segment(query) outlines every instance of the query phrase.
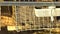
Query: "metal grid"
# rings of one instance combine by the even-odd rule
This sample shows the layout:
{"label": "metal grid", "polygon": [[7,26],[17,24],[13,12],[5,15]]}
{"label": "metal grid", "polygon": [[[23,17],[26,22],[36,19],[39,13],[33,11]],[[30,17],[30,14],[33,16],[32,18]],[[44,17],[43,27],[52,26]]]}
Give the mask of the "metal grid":
{"label": "metal grid", "polygon": [[[21,31],[27,31],[27,30],[42,30],[42,29],[49,30],[51,27],[49,27],[51,25],[50,17],[40,17],[39,18],[35,16],[35,14],[34,14],[34,10],[33,10],[34,6],[14,6],[14,9],[15,9],[14,11],[16,12],[14,12],[15,15],[14,16],[15,16],[15,20],[16,20],[17,24],[16,24],[16,28],[17,30],[20,30],[18,29],[18,25],[22,25],[22,24],[25,24],[25,25],[22,26],[26,28],[22,28],[22,30]],[[26,24],[28,24],[28,26],[27,27],[25,27]],[[51,31],[48,32],[51,34]],[[53,21],[56,22],[56,21]],[[53,23],[55,25],[56,23],[55,24]],[[27,27],[29,27],[27,28]],[[20,3],[19,3],[20,4]],[[40,4],[40,3],[39,4]],[[16,4],[15,4],[16,5]],[[1,12],[0,12],[1,13]],[[14,18],[14,17],[13,18]]]}
{"label": "metal grid", "polygon": [[[20,10],[19,9],[17,9],[17,12],[16,12],[17,14],[16,14],[17,15],[17,22],[20,23],[21,26],[23,22],[25,25],[23,25],[24,27],[26,24],[28,24],[28,26],[30,26],[30,28],[26,28],[25,30],[40,30],[40,29],[45,29],[46,28],[47,29],[47,28],[51,28],[51,26],[50,25],[52,25],[52,27],[55,28],[53,27],[54,25],[53,25],[55,23],[51,24],[51,21],[50,21],[51,20],[50,17],[40,17],[41,18],[35,16],[35,14],[34,14],[34,10],[33,10],[34,7],[32,7],[30,8],[29,6],[20,6]],[[19,14],[19,12],[21,13]],[[18,12],[18,11],[20,11]],[[18,16],[20,16],[18,17]],[[18,12],[18,13],[17,12]]]}

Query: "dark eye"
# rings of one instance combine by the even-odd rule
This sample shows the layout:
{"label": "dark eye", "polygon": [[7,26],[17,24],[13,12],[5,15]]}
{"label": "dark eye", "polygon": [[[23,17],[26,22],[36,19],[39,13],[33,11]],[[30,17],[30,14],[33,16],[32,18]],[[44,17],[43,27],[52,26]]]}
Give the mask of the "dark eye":
{"label": "dark eye", "polygon": [[25,23],[21,23],[22,26],[25,26]]}
{"label": "dark eye", "polygon": [[57,16],[56,19],[59,20],[60,20],[60,16]]}
{"label": "dark eye", "polygon": [[55,0],[58,1],[60,0]]}
{"label": "dark eye", "polygon": [[58,0],[52,0],[55,1],[60,1]]}
{"label": "dark eye", "polygon": [[34,7],[37,9],[41,9],[43,7]]}
{"label": "dark eye", "polygon": [[29,19],[25,20],[28,21],[29,21]]}

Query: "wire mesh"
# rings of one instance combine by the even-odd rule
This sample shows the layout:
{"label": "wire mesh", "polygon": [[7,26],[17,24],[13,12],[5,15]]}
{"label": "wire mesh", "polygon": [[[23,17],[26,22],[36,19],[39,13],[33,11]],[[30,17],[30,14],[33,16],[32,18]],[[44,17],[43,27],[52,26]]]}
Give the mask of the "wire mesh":
{"label": "wire mesh", "polygon": [[[11,26],[11,29],[14,29],[19,32],[19,31],[37,30],[38,31],[44,30],[44,33],[45,31],[49,31],[49,34],[53,34],[50,32],[55,31],[54,29],[56,28],[56,29],[59,29],[59,21],[58,22],[56,18],[57,16],[54,16],[54,21],[53,22],[51,22],[51,18],[50,17],[36,17],[36,15],[35,15],[35,11],[34,11],[35,6],[13,6],[13,7],[11,6],[13,9],[12,11],[13,11],[13,14],[12,17],[10,17],[8,18],[8,16],[3,17],[3,19],[5,19],[5,21],[4,20],[2,20],[2,17],[1,20],[2,20],[2,22],[0,22],[0,23],[4,24],[5,26]],[[12,19],[10,20],[10,19]],[[11,22],[13,22],[11,23]],[[8,24],[8,23],[10,23]],[[15,24],[13,25],[13,24]],[[9,11],[9,10],[8,10]],[[7,20],[6,20],[7,19]],[[12,21],[11,20],[12,20]],[[3,21],[4,21],[4,22]],[[2,22],[3,22],[3,23]],[[7,22],[7,23],[6,23]],[[9,29],[8,30],[9,30]]]}

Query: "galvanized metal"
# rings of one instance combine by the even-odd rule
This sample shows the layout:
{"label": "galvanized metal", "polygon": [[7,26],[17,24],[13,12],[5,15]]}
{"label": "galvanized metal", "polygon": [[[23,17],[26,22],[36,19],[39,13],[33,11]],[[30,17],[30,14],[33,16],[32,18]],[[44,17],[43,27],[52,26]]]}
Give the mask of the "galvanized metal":
{"label": "galvanized metal", "polygon": [[0,2],[0,6],[13,6],[11,5],[22,6],[23,5],[24,6],[28,5],[29,7],[29,5],[34,6],[55,6],[53,5],[58,6],[60,6],[60,2],[18,2],[12,1],[14,2],[8,1],[9,2],[5,1],[4,2]]}

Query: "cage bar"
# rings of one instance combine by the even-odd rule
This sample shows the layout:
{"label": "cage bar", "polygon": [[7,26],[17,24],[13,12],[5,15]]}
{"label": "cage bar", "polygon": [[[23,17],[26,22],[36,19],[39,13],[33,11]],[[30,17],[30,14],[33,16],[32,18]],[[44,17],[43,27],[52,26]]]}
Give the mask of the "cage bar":
{"label": "cage bar", "polygon": [[13,6],[11,5],[19,6],[23,6],[21,5],[28,6],[60,6],[60,2],[9,2],[3,1],[5,2],[0,2],[0,6]]}

